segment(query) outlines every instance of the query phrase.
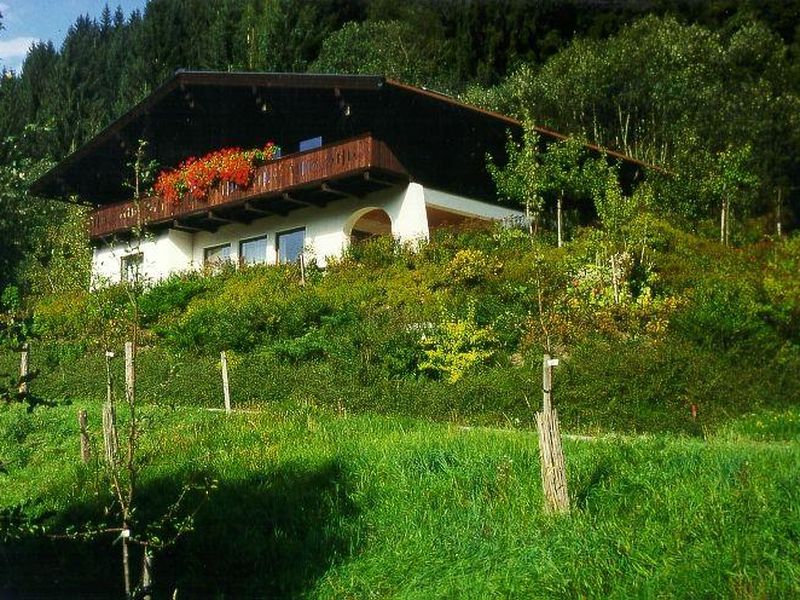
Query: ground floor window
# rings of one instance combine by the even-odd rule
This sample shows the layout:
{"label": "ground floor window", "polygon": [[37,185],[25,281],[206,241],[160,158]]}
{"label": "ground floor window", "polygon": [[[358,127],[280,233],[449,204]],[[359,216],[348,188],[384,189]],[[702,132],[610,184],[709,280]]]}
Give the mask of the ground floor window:
{"label": "ground floor window", "polygon": [[297,261],[302,253],[305,243],[305,228],[295,229],[278,233],[276,239],[277,258],[279,263],[292,263]]}
{"label": "ground floor window", "polygon": [[141,274],[143,263],[143,252],[138,252],[123,256],[121,259],[121,277],[122,281],[133,282],[139,281]]}
{"label": "ground floor window", "polygon": [[211,247],[205,248],[204,253],[204,263],[207,265],[218,265],[227,261],[230,260],[231,244],[224,244]]}
{"label": "ground floor window", "polygon": [[248,265],[267,262],[267,236],[253,238],[240,241],[239,260],[242,265]]}

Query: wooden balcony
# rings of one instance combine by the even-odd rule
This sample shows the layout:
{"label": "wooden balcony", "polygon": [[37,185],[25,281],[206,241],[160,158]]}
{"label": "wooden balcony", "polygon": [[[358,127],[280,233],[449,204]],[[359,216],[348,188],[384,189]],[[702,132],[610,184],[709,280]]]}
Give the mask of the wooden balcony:
{"label": "wooden balcony", "polygon": [[286,215],[290,210],[310,206],[324,207],[330,201],[347,196],[361,196],[408,179],[407,172],[385,143],[367,134],[358,137],[334,143],[312,150],[286,156],[257,168],[251,185],[245,188],[225,183],[217,185],[203,201],[186,196],[179,203],[171,204],[159,197],[152,197],[142,200],[138,206],[131,200],[94,209],[91,214],[90,235],[93,240],[116,234],[124,234],[139,226],[149,229],[172,227],[189,231],[214,230],[222,225],[235,222],[248,223],[256,218],[272,215]]}

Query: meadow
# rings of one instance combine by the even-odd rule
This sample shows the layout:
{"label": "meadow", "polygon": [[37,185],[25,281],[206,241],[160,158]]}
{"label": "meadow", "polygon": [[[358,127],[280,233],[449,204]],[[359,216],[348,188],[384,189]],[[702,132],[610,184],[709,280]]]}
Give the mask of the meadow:
{"label": "meadow", "polygon": [[[196,512],[192,531],[155,557],[156,588],[162,596],[179,589],[179,597],[437,598],[538,597],[544,598],[675,597],[762,598],[792,597],[800,593],[800,414],[794,412],[739,419],[707,441],[672,435],[569,437],[564,440],[572,507],[569,516],[553,517],[543,513],[536,436],[531,431],[483,428],[373,415],[344,415],[310,404],[274,406],[267,410],[226,414],[197,408],[145,409],[139,517],[143,523],[173,502],[184,482],[215,479],[214,489],[190,499],[186,506]],[[119,562],[111,534],[89,542],[49,539],[71,525],[100,521],[111,498],[95,463],[79,463],[76,405],[27,412],[20,408],[0,414],[0,453],[7,459],[0,504],[5,522],[39,522],[47,529],[3,541],[0,577],[5,594],[81,597],[88,592],[120,592]],[[92,424],[99,421],[98,405],[86,404]]]}
{"label": "meadow", "polygon": [[[134,324],[138,332],[137,399],[141,432],[133,530],[155,542],[156,595],[181,597],[432,598],[794,597],[800,594],[800,299],[796,287],[800,237],[727,249],[652,219],[637,250],[612,247],[604,235],[587,229],[562,249],[514,230],[478,228],[439,232],[431,243],[412,249],[383,240],[359,246],[324,272],[310,268],[304,282],[294,267],[261,267],[185,274],[134,289],[118,286],[46,296],[7,320],[28,329],[33,373],[28,404],[7,395],[0,412],[0,591],[8,597],[108,597],[122,594],[118,530],[118,511],[103,463],[100,411],[106,393],[105,350],[116,351],[111,370],[118,389],[123,381],[121,347]],[[553,398],[561,418],[572,511],[556,518],[544,512],[534,414],[540,404],[542,353],[557,355]],[[9,343],[0,353],[0,391],[12,389],[20,355]],[[219,351],[228,352],[234,414],[223,414]],[[80,463],[77,410],[87,410],[93,459]],[[613,283],[609,256],[635,256]]]}

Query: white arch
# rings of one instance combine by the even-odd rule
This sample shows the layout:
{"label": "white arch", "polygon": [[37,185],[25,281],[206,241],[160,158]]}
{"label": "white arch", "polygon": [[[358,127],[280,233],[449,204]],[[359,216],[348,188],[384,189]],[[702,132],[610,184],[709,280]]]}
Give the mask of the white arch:
{"label": "white arch", "polygon": [[352,213],[345,223],[343,230],[348,239],[350,239],[353,233],[355,227],[363,217],[375,211],[379,211],[382,217],[385,217],[389,224],[389,234],[393,234],[393,221],[391,215],[384,208],[377,206],[367,206],[359,209]]}

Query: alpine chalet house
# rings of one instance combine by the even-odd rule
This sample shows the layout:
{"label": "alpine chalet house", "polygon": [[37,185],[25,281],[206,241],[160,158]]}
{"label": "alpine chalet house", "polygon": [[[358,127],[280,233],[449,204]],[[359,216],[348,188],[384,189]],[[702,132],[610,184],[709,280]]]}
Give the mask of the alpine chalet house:
{"label": "alpine chalet house", "polygon": [[[349,243],[377,235],[391,235],[402,242],[427,238],[433,228],[470,219],[494,220],[520,217],[520,212],[497,204],[495,189],[486,168],[486,153],[502,158],[508,130],[520,130],[518,121],[460,103],[446,96],[376,76],[178,71],[173,78],[34,183],[31,190],[38,195],[92,203],[90,235],[94,245],[93,266],[94,283],[115,282],[136,274],[150,280],[225,260],[240,264],[295,262],[302,256],[323,266],[328,257],[340,255]],[[154,196],[131,201],[132,161],[141,141],[145,141],[148,158],[156,161],[161,171]],[[542,129],[543,136],[556,139],[562,136]]]}

